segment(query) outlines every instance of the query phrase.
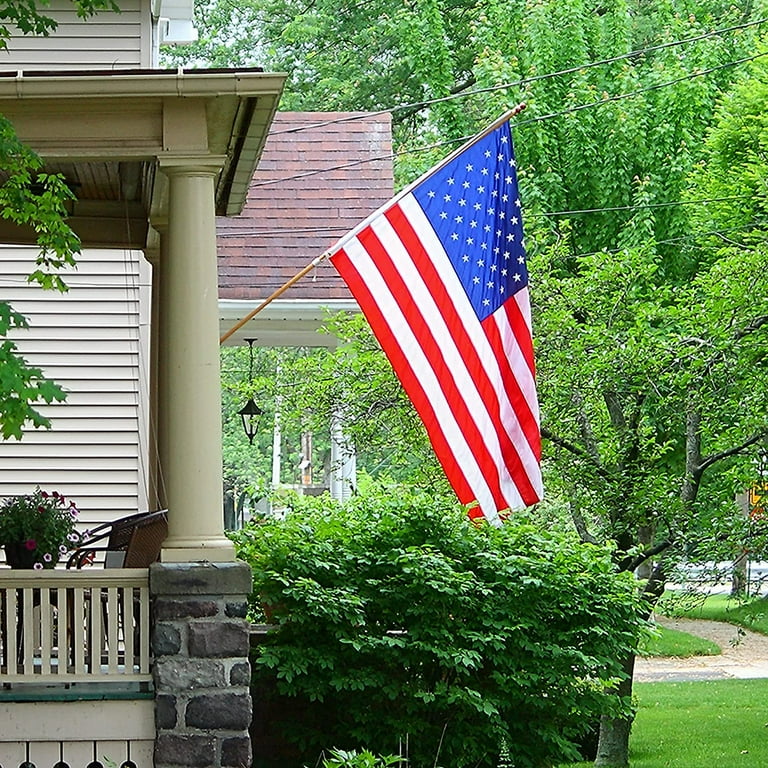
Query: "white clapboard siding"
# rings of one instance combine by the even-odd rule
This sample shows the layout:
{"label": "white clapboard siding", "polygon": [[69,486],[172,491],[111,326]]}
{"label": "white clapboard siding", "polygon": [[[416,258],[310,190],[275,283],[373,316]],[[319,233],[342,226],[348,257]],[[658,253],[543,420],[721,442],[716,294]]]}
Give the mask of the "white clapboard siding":
{"label": "white clapboard siding", "polygon": [[24,35],[12,28],[13,33],[8,42],[8,49],[0,52],[0,70],[72,70],[95,69],[127,69],[151,66],[151,29],[150,0],[119,0],[120,12],[104,11],[87,20],[78,19],[71,2],[67,0],[52,0],[49,6],[40,6],[40,12],[57,21],[57,29],[46,37]]}
{"label": "white clapboard siding", "polygon": [[27,428],[22,440],[0,441],[0,498],[32,491],[36,486],[57,491],[74,500],[81,511],[81,524],[89,527],[146,508],[146,422],[147,382],[146,325],[140,321],[147,311],[140,304],[148,298],[148,269],[140,253],[121,250],[87,250],[78,257],[78,269],[64,273],[69,292],[45,291],[25,281],[34,259],[35,250],[0,246],[0,297],[26,316],[30,327],[11,334],[24,358],[62,386],[68,394],[67,401],[38,407],[52,422],[51,430]]}

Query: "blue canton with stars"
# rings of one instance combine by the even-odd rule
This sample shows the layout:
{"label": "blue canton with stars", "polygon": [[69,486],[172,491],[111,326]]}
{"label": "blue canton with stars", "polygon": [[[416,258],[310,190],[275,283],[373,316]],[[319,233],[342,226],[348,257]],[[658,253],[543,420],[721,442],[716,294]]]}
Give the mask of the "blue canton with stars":
{"label": "blue canton with stars", "polygon": [[478,317],[482,321],[529,282],[525,258],[520,202],[518,197],[516,167],[509,124],[505,123],[474,144],[417,186],[412,193],[421,206],[447,253]]}

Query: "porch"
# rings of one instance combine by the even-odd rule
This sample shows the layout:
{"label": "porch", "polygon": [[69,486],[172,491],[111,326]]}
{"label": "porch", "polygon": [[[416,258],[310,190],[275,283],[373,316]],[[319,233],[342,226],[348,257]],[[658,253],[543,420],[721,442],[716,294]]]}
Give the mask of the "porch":
{"label": "porch", "polygon": [[141,768],[152,766],[155,735],[153,690],[150,663],[150,605],[148,569],[93,569],[78,571],[56,570],[32,571],[0,569],[0,765],[12,767],[33,763],[37,768],[102,766],[132,764]]}

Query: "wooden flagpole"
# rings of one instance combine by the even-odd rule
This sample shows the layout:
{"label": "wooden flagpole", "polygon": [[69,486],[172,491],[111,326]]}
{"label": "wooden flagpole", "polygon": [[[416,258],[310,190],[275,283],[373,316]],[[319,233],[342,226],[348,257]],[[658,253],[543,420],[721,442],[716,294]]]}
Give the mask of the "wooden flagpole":
{"label": "wooden flagpole", "polygon": [[[342,243],[356,234],[374,217],[383,209],[381,207],[343,237],[330,249],[315,259],[297,274],[276,290],[271,295],[239,321],[229,330],[220,337],[220,346],[224,342],[275,299],[282,295],[285,291],[331,255]],[[441,168],[466,149],[527,108],[525,103],[520,103],[500,117],[482,131],[466,142],[460,147],[452,152],[437,165],[430,169],[420,177],[387,202],[384,207],[388,207],[394,204],[422,181]]]}
{"label": "wooden flagpole", "polygon": [[224,342],[270,303],[303,277],[329,256],[329,252],[327,252],[316,258],[308,265],[279,288],[274,291],[271,295],[239,321],[229,330],[220,337],[220,346]]}

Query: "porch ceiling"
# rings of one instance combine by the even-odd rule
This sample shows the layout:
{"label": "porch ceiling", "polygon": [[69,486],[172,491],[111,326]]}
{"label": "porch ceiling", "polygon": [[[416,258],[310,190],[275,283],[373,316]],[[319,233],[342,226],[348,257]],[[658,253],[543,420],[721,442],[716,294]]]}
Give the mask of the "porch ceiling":
{"label": "porch ceiling", "polygon": [[[216,214],[230,216],[240,212],[282,90],[284,75],[251,70],[137,71],[0,73],[0,112],[12,122],[19,136],[43,158],[46,172],[62,172],[76,196],[70,211],[70,224],[86,247],[125,247],[143,249],[155,247],[154,226],[162,226],[167,214],[167,183],[164,175],[157,172],[160,162],[180,158],[191,161],[218,158],[223,166],[216,185]],[[21,244],[34,243],[33,233],[0,219],[0,242]]]}

